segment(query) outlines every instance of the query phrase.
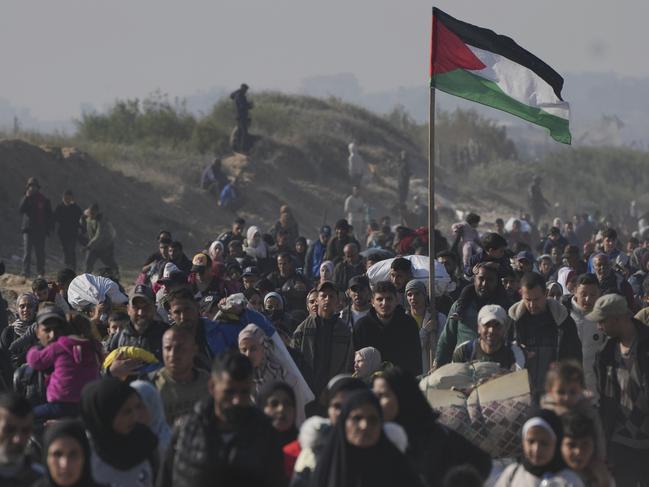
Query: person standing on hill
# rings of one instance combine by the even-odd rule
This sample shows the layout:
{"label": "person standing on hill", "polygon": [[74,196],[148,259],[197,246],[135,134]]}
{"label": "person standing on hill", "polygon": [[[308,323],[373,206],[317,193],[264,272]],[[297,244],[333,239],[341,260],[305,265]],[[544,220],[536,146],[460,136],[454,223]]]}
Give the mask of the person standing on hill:
{"label": "person standing on hill", "polygon": [[249,115],[249,110],[253,108],[253,103],[247,100],[247,92],[249,88],[248,84],[243,83],[238,90],[235,91],[230,94],[230,98],[234,101],[237,113],[237,127],[238,133],[237,142],[237,146],[241,151],[247,148],[249,144],[249,138],[248,129],[251,122]]}
{"label": "person standing on hill", "polygon": [[541,182],[541,177],[537,175],[538,176],[534,176],[533,181],[528,190],[528,204],[532,217],[534,225],[539,226],[540,219],[547,211],[548,207],[550,207],[550,203],[543,196],[540,184]]}
{"label": "person standing on hill", "polygon": [[358,185],[354,185],[352,189],[352,193],[345,199],[344,210],[347,220],[350,225],[360,229],[366,222],[366,214],[367,206],[360,193],[360,189]]}
{"label": "person standing on hill", "polygon": [[348,174],[351,182],[356,185],[360,184],[362,180],[363,176],[366,172],[367,168],[366,164],[363,159],[358,152],[356,148],[356,144],[352,141],[348,146],[349,153],[348,162]]}
{"label": "person standing on hill", "polygon": [[54,212],[54,220],[58,227],[58,235],[61,243],[66,267],[71,269],[76,270],[76,244],[80,228],[80,220],[83,213],[79,205],[75,202],[72,190],[68,189],[63,193],[62,202],[58,204]]}
{"label": "person standing on hill", "polygon": [[87,251],[85,270],[86,273],[92,273],[95,262],[99,259],[109,268],[113,270],[115,275],[119,276],[118,266],[114,257],[114,245],[116,234],[115,229],[103,214],[99,212],[99,205],[95,203],[85,210],[82,220],[85,225],[86,234],[89,240],[85,247]]}
{"label": "person standing on hill", "polygon": [[19,210],[22,215],[22,222],[21,229],[23,236],[24,251],[23,260],[23,275],[29,278],[31,267],[31,254],[33,249],[36,256],[36,261],[37,273],[41,276],[45,274],[45,241],[52,227],[52,210],[50,200],[41,193],[39,181],[32,176],[27,182],[25,194],[20,204]]}

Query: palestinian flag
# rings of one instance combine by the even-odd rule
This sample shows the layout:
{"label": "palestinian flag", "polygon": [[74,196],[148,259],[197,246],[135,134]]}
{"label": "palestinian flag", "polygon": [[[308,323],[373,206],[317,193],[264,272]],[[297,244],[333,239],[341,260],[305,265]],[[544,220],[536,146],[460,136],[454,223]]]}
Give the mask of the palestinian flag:
{"label": "palestinian flag", "polygon": [[509,37],[499,35],[490,30],[460,21],[434,7],[433,16],[431,62],[431,86],[447,93],[505,111],[530,122],[548,128],[553,139],[570,145],[571,137],[569,129],[569,104],[562,99],[561,92],[564,80],[556,71],[532,54],[519,46]]}

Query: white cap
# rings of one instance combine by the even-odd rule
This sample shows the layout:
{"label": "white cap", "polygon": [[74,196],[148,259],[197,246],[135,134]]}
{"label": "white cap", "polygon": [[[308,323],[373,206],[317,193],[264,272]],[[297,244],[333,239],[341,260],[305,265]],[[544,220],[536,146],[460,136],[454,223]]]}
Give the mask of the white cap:
{"label": "white cap", "polygon": [[173,272],[180,271],[180,269],[174,264],[175,263],[170,262],[166,263],[164,268],[162,278],[165,279],[169,279],[172,273]]}
{"label": "white cap", "polygon": [[502,325],[507,325],[507,313],[500,305],[489,304],[482,307],[479,311],[477,321],[479,325],[488,323],[492,321],[496,321]]}

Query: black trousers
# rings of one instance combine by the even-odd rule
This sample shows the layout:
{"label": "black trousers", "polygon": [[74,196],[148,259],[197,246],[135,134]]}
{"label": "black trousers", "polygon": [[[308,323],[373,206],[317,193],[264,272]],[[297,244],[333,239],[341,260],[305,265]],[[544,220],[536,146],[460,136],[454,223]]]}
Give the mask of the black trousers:
{"label": "black trousers", "polygon": [[62,247],[63,254],[64,258],[64,262],[66,267],[76,271],[76,235],[60,234],[59,232],[59,237]]}
{"label": "black trousers", "polygon": [[30,276],[31,270],[31,258],[32,250],[34,251],[36,258],[36,268],[39,275],[45,275],[45,247],[46,233],[33,232],[31,233],[23,233],[23,276]]}

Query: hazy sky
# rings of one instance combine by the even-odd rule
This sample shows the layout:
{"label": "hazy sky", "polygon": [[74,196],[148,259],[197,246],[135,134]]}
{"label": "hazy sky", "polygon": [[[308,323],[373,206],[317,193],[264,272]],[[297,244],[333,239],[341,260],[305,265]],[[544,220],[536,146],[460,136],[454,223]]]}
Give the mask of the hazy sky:
{"label": "hazy sky", "polygon": [[[243,79],[254,88],[297,89],[303,77],[344,72],[354,72],[366,92],[424,83],[427,78],[431,3],[424,0],[110,0],[3,0],[0,18],[0,48],[2,64],[0,75],[0,97],[29,108],[34,116],[47,120],[67,118],[78,114],[81,103],[88,102],[100,107],[117,97],[143,96],[157,88],[172,95],[187,95],[216,86],[237,86]],[[560,71],[612,71],[620,75],[649,76],[646,54],[649,2],[637,0],[604,1],[600,0],[440,0],[436,5],[454,16],[510,36]]]}

